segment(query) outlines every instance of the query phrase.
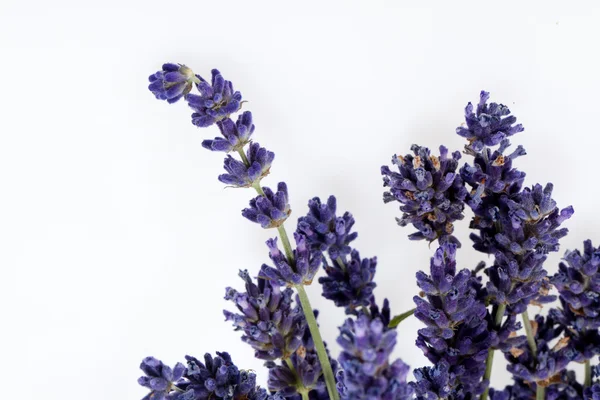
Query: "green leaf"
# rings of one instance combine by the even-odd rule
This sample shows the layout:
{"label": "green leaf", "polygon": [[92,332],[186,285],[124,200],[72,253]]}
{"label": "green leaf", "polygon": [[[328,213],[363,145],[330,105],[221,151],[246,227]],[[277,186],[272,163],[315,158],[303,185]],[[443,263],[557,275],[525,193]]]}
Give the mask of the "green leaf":
{"label": "green leaf", "polygon": [[394,317],[390,322],[388,326],[388,328],[392,328],[393,329],[397,327],[402,321],[409,317],[413,315],[416,309],[412,308],[414,309],[412,309]]}

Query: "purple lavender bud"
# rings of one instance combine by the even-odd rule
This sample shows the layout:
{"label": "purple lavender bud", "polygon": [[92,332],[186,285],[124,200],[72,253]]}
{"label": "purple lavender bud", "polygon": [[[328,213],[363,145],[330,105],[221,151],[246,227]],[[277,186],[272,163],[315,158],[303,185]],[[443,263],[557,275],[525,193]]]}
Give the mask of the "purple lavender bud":
{"label": "purple lavender bud", "polygon": [[565,252],[564,261],[559,264],[559,271],[551,279],[552,284],[558,289],[563,307],[567,324],[578,331],[591,330],[597,330],[600,326],[600,249],[593,247],[591,240],[585,240],[583,253],[578,250]]}
{"label": "purple lavender bud", "polygon": [[312,249],[316,250],[322,253],[328,252],[332,260],[350,254],[351,250],[349,243],[358,237],[356,232],[350,232],[355,222],[354,218],[349,212],[345,212],[342,217],[336,217],[337,202],[335,196],[330,196],[325,204],[317,196],[308,202],[309,211],[307,215],[299,218],[297,232],[304,235]]}
{"label": "purple lavender bud", "polygon": [[457,134],[465,138],[470,142],[469,147],[473,150],[477,152],[481,151],[484,146],[494,146],[500,143],[504,139],[524,130],[523,126],[520,123],[515,125],[516,117],[510,115],[510,110],[505,105],[494,103],[486,104],[489,97],[489,92],[481,91],[480,96],[480,100],[474,113],[473,104],[469,102],[465,109],[466,126],[461,126],[456,129]]}
{"label": "purple lavender bud", "polygon": [[227,288],[225,299],[234,302],[239,312],[238,314],[225,310],[224,314],[227,321],[231,321],[235,329],[243,332],[242,340],[252,346],[255,350],[255,356],[260,359],[271,360],[288,357],[296,351],[301,344],[306,326],[306,321],[300,307],[293,304],[292,298],[293,292],[290,288],[282,290],[278,285],[272,285],[270,281],[258,278],[257,283],[253,282],[246,270],[239,272],[239,276],[245,281],[246,292],[241,293],[231,288]]}
{"label": "purple lavender bud", "polygon": [[228,174],[222,174],[217,178],[224,184],[236,187],[250,187],[259,184],[260,180],[269,174],[270,167],[274,158],[274,153],[263,148],[257,143],[252,143],[248,148],[246,154],[248,164],[238,160],[229,155],[224,159],[224,168]]}
{"label": "purple lavender bud", "polygon": [[390,363],[390,356],[396,343],[397,332],[389,329],[378,317],[373,319],[368,315],[360,312],[356,319],[348,318],[340,329],[340,335],[337,340],[342,349],[339,359],[340,364],[343,370],[343,399],[412,399],[412,388],[405,382],[409,367],[400,360]]}
{"label": "purple lavender bud", "polygon": [[200,78],[195,75],[191,69],[181,64],[166,63],[162,65],[162,70],[155,73],[149,77],[150,84],[148,88],[155,96],[158,100],[165,100],[169,103],[174,103],[186,95],[191,91],[194,82],[198,82]]}
{"label": "purple lavender bud", "polygon": [[331,266],[325,262],[324,268],[327,276],[319,278],[319,282],[323,287],[323,297],[333,301],[337,307],[346,307],[353,310],[361,306],[369,306],[373,290],[377,284],[373,281],[375,273],[377,260],[376,257],[361,259],[358,250],[352,250],[350,259],[342,262],[340,266],[340,260],[333,259]]}
{"label": "purple lavender bud", "polygon": [[277,243],[277,238],[269,239],[267,243],[274,268],[263,263],[259,276],[265,279],[271,280],[282,286],[285,285],[291,286],[296,285],[310,285],[321,264],[321,255],[311,250],[309,247],[305,236],[298,233],[294,233],[294,237],[296,242],[296,249],[293,250],[294,260],[288,260],[284,254],[279,249]]}
{"label": "purple lavender bud", "polygon": [[212,140],[205,140],[202,142],[202,146],[207,149],[213,151],[229,152],[242,150],[246,144],[250,143],[250,138],[255,129],[252,119],[252,115],[250,111],[246,111],[239,116],[235,124],[230,118],[226,118],[216,123],[223,137],[217,137]]}
{"label": "purple lavender bud", "polygon": [[276,228],[282,225],[291,213],[289,202],[287,186],[284,182],[280,182],[275,193],[269,187],[263,187],[264,196],[260,195],[250,201],[250,208],[242,209],[242,215],[251,221],[260,224],[264,229],[272,228]]}
{"label": "purple lavender bud", "polygon": [[185,367],[182,363],[177,363],[174,368],[169,367],[159,360],[153,357],[147,357],[142,362],[140,366],[145,375],[137,379],[140,385],[150,389],[151,391],[144,399],[160,400],[167,399],[190,400],[194,394],[193,390],[185,389],[181,387],[183,375],[185,371]]}
{"label": "purple lavender bud", "polygon": [[425,239],[431,242],[438,239],[442,242],[460,243],[452,234],[454,229],[454,221],[463,219],[464,201],[468,194],[461,177],[456,171],[460,157],[460,152],[455,152],[448,159],[448,149],[440,145],[440,157],[431,155],[430,149],[413,144],[411,149],[415,155],[409,154],[403,157],[394,155],[391,163],[398,166],[398,172],[394,172],[387,166],[381,166],[381,172],[383,176],[384,187],[390,187],[389,191],[384,192],[383,199],[385,203],[396,201],[401,203],[400,210],[404,213],[397,221],[400,226],[406,226],[411,223],[418,231],[408,236],[412,240],[420,240]]}
{"label": "purple lavender bud", "polygon": [[205,354],[203,363],[199,360],[190,356],[186,356],[188,366],[185,375],[187,382],[182,386],[186,390],[194,390],[194,400],[265,400],[267,396],[266,390],[256,386],[256,375],[252,372],[238,369],[232,361],[228,353],[222,352],[217,352],[217,356],[213,358],[209,353]]}
{"label": "purple lavender bud", "polygon": [[234,91],[232,83],[224,79],[218,70],[212,69],[212,80],[211,85],[201,77],[198,77],[200,81],[196,85],[201,95],[190,94],[186,96],[189,106],[195,111],[192,115],[192,123],[199,127],[207,127],[230,116],[241,108],[241,101],[242,97],[240,91]]}

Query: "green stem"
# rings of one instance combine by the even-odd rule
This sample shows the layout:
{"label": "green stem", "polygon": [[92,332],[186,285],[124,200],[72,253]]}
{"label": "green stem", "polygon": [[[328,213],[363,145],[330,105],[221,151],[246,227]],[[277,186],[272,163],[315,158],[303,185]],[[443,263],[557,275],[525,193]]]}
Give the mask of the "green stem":
{"label": "green stem", "polygon": [[245,165],[248,166],[250,165],[249,161],[246,155],[243,150],[244,149],[240,149],[242,148],[238,149],[238,153],[240,156]]}
{"label": "green stem", "polygon": [[320,334],[316,319],[305,289],[303,285],[296,285],[295,287],[298,293],[304,314],[306,318],[310,332],[314,342],[317,353],[322,369],[330,400],[339,400],[339,395],[336,388],[335,379],[324,344]]}
{"label": "green stem", "polygon": [[540,386],[542,385],[537,384],[536,395],[536,400],[545,400],[545,387]]}
{"label": "green stem", "polygon": [[[480,400],[487,400],[489,391],[489,387],[492,371],[495,349],[491,348],[488,351],[488,355],[486,361],[486,367],[483,379],[488,381],[488,386],[485,390],[480,397]],[[506,308],[506,304],[500,304],[497,309],[494,317],[494,321],[495,327],[499,327],[502,322]]]}
{"label": "green stem", "polygon": [[592,383],[592,373],[590,360],[589,359],[585,361],[584,368],[585,375],[584,378],[584,387],[590,387]]}
{"label": "green stem", "polygon": [[522,317],[526,333],[528,343],[534,357],[538,356],[537,355],[537,347],[531,324],[527,310],[525,310],[521,315],[522,315]]}
{"label": "green stem", "polygon": [[287,259],[290,264],[294,262],[294,256],[293,252],[287,233],[283,224],[277,228],[284,248]]}
{"label": "green stem", "polygon": [[300,391],[302,398],[302,400],[309,400],[309,395],[308,391],[302,391],[301,393]]}
{"label": "green stem", "polygon": [[[529,315],[527,309],[522,314],[521,313],[526,333],[528,343],[534,358],[537,356],[537,347]],[[536,400],[544,400],[545,396],[545,388],[538,383],[537,382],[536,395]]]}
{"label": "green stem", "polygon": [[292,372],[294,375],[296,379],[296,383],[295,384],[298,392],[302,394],[302,398],[304,399],[306,394],[306,399],[308,399],[308,394],[309,390],[304,386],[290,358],[289,358],[284,359],[284,360],[288,367]]}

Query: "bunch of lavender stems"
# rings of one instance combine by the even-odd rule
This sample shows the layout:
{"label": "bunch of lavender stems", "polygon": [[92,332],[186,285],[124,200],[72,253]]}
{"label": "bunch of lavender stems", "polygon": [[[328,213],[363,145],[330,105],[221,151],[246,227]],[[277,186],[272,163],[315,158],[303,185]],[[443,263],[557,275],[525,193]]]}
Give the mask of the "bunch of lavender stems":
{"label": "bunch of lavender stems", "polygon": [[[216,399],[248,400],[313,399],[451,400],[570,399],[600,399],[600,383],[594,381],[597,369],[589,361],[600,353],[600,251],[586,240],[583,251],[567,251],[557,273],[549,276],[544,266],[549,253],[559,251],[559,242],[569,231],[560,226],[573,215],[573,207],[559,209],[552,198],[553,184],[524,186],[525,173],[513,167],[514,160],[527,154],[521,145],[509,153],[510,137],[525,130],[504,104],[488,103],[489,93],[482,91],[478,105],[467,104],[464,123],[455,132],[467,140],[463,153],[472,160],[460,165],[462,154],[440,145],[439,154],[414,144],[409,154],[392,156],[392,167],[383,165],[384,203],[399,202],[402,213],[397,224],[416,228],[408,239],[438,244],[427,270],[415,274],[421,293],[413,298],[417,308],[391,318],[388,300],[378,304],[373,293],[377,258],[363,258],[350,244],[358,235],[353,231],[354,219],[349,212],[339,215],[334,195],[323,202],[317,197],[308,201],[308,213],[298,219],[293,248],[284,224],[290,215],[287,184],[280,182],[275,190],[260,185],[269,172],[275,155],[251,140],[255,128],[251,112],[242,110],[242,95],[215,69],[209,82],[182,64],[166,64],[150,78],[149,88],[158,99],[173,103],[183,100],[193,109],[192,123],[200,129],[216,125],[222,136],[202,142],[205,149],[227,153],[224,163],[226,173],[217,177],[224,185],[254,189],[258,195],[241,214],[264,229],[276,228],[284,251],[279,251],[277,237],[266,241],[273,266],[263,265],[255,282],[247,271],[239,271],[247,292],[227,288],[225,298],[233,302],[240,313],[225,311],[225,315],[269,369],[268,391],[256,385],[256,375],[237,368],[227,353],[206,354],[203,362],[186,355],[187,367],[178,363],[173,369],[150,356],[142,362],[140,384],[152,390],[145,400],[193,400]],[[326,275],[319,278],[323,296],[344,309],[349,317],[341,327],[337,341],[343,349],[338,359],[330,357],[304,286],[312,283],[322,264]],[[389,359],[396,343],[396,325],[412,314],[426,325],[418,331],[416,343],[432,365],[414,369],[414,381],[406,383],[408,365]],[[454,225],[462,219],[467,206],[473,213],[470,238],[476,251],[493,256],[490,266],[481,261],[475,268],[457,268],[462,244],[454,235]],[[515,383],[500,391],[489,387],[495,351],[504,354]],[[542,306],[558,299],[561,305],[550,309],[547,316],[529,317],[529,305]],[[568,368],[571,361],[585,364],[585,375],[582,384]],[[292,288],[297,294],[299,305],[294,305]],[[559,296],[549,293],[554,286]],[[526,336],[518,336],[522,326]],[[231,116],[241,113],[234,123]]]}

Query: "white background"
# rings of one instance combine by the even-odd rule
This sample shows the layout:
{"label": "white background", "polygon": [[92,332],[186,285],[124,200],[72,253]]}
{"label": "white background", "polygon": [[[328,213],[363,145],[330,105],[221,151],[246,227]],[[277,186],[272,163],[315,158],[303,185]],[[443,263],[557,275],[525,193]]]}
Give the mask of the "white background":
{"label": "white background", "polygon": [[[136,383],[140,359],[151,354],[173,364],[189,353],[199,356],[218,350],[230,351],[240,367],[257,369],[262,384],[266,379],[265,370],[222,317],[224,287],[241,284],[236,271],[244,267],[255,273],[268,258],[264,241],[272,234],[243,219],[239,213],[253,194],[250,190],[225,189],[215,178],[221,171],[222,155],[201,149],[201,140],[217,136],[216,128],[200,130],[190,124],[190,111],[183,102],[173,105],[156,101],[146,88],[147,78],[165,61],[185,63],[206,78],[215,66],[242,92],[256,119],[255,139],[277,154],[267,185],[284,179],[290,187],[294,223],[312,196],[338,195],[340,209],[353,212],[360,237],[355,243],[363,256],[378,255],[377,297],[388,296],[396,314],[412,307],[415,271],[427,267],[432,248],[405,239],[411,229],[396,226],[397,206],[382,204],[381,166],[395,153],[407,153],[412,142],[436,148],[442,142],[453,150],[462,148],[463,140],[454,134],[468,101],[477,101],[481,88],[492,92],[492,100],[507,103],[527,129],[512,140],[525,146],[529,154],[516,162],[528,175],[527,184],[552,180],[559,206],[574,205],[576,211],[562,249],[577,247],[588,236],[600,244],[598,204],[598,118],[600,10],[590,2],[565,2],[565,8],[549,2],[407,2],[379,1],[281,2],[131,1],[3,0],[0,6],[0,191],[0,377],[3,399],[137,399],[146,393]],[[323,334],[337,355],[336,336],[344,314],[320,297],[318,285],[309,290],[313,302],[327,317],[321,319]],[[400,327],[396,354],[414,367],[426,364],[414,341],[419,322],[411,318]],[[466,219],[458,229],[465,245],[459,256],[460,267],[473,267],[481,256],[470,249]],[[496,357],[495,386],[509,383],[501,358]],[[561,252],[550,257],[547,268],[554,272]]]}

